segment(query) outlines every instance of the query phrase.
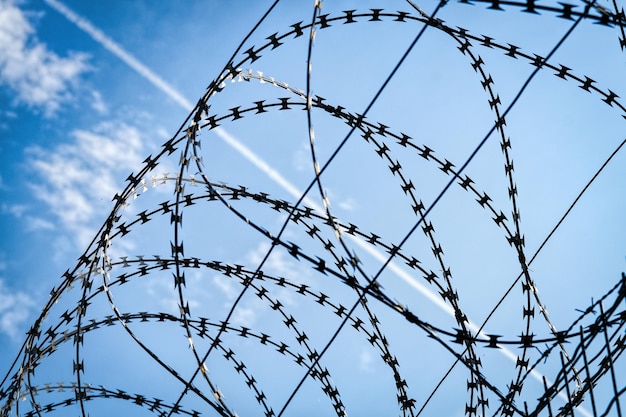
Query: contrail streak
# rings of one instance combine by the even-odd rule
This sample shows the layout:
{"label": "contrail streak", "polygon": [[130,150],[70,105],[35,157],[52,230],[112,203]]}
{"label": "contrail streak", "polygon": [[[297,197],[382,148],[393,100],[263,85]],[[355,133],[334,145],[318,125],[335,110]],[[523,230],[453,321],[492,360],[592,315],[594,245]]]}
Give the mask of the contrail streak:
{"label": "contrail streak", "polygon": [[[172,86],[142,63],[99,29],[86,19],[80,16],[63,4],[56,0],[43,0],[50,6],[86,33],[101,46],[117,57],[154,86],[164,93],[183,109],[189,112],[194,108],[192,103]],[[251,162],[255,166],[267,175],[276,183],[292,195],[299,198],[302,194],[297,188],[256,154],[219,126],[212,130],[226,143]],[[310,199],[306,199],[304,203],[321,212],[321,208],[314,204]]]}
{"label": "contrail streak", "polygon": [[143,64],[90,22],[84,18],[80,16],[63,4],[55,0],[43,0],[50,6],[89,35],[93,39],[103,47],[121,60],[173,100],[183,108],[190,112],[193,108],[191,102],[184,97],[173,87]]}
{"label": "contrail streak", "polygon": [[[50,6],[82,30],[103,47],[121,60],[141,76],[160,90],[186,111],[191,111],[194,107],[191,101],[186,98],[172,86],[87,20],[56,0],[43,0]],[[249,148],[219,126],[211,130],[221,139],[265,174],[272,180],[295,198],[299,199],[303,195],[300,190]],[[397,276],[419,292],[447,314],[454,316],[454,310],[432,291],[414,278],[395,263],[391,262],[388,267]],[[387,256],[363,241],[352,235],[347,235],[355,244],[381,262],[386,262]],[[506,357],[516,363],[517,358],[516,354],[508,348],[502,347],[499,351]],[[307,205],[320,213],[324,213],[323,208],[310,199],[306,198],[302,201]],[[541,383],[543,375],[534,369],[530,374]],[[467,325],[475,332],[479,331],[479,326],[469,320]],[[579,406],[578,411],[587,416],[591,416],[590,412]],[[567,400],[565,394],[561,392],[559,396]],[[480,336],[487,337],[484,332],[479,332]]]}
{"label": "contrail streak", "polygon": [[[86,19],[80,16],[63,4],[56,0],[44,0],[48,5],[57,11],[82,30],[103,47],[121,60],[140,75],[164,93],[185,110],[191,111],[194,107],[189,100],[158,75],[151,70],[90,22]],[[221,127],[211,129],[225,142],[259,169],[282,188],[294,197],[299,199],[302,195],[302,191],[295,186],[254,152]],[[398,276],[449,314],[454,315],[453,309],[439,298],[436,294],[412,277],[396,265],[392,263],[390,267]],[[356,237],[348,235],[357,245],[383,263],[386,259],[385,255]],[[325,213],[322,207],[309,198],[305,198],[302,202],[320,213]]]}

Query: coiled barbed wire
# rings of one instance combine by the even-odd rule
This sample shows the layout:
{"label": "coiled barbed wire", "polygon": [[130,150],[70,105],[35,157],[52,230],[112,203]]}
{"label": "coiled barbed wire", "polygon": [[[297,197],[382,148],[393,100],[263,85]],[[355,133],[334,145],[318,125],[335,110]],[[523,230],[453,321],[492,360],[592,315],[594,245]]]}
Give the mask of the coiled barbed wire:
{"label": "coiled barbed wire", "polygon": [[[371,411],[413,416],[452,413],[473,416],[512,416],[621,415],[621,397],[626,390],[622,354],[626,348],[626,275],[604,278],[616,283],[562,326],[552,321],[531,270],[533,261],[570,211],[566,211],[533,254],[526,247],[516,178],[506,117],[536,73],[549,73],[590,94],[618,118],[626,117],[626,109],[615,91],[597,86],[595,80],[551,59],[554,53],[573,31],[590,24],[616,29],[618,46],[626,45],[624,13],[614,1],[611,8],[592,2],[553,5],[493,0],[472,2],[510,13],[518,9],[543,19],[569,20],[571,24],[545,58],[507,42],[440,20],[440,9],[469,7],[470,2],[438,3],[431,13],[409,1],[404,12],[375,8],[324,14],[321,2],[314,1],[310,23],[296,22],[264,37],[260,46],[246,43],[278,2],[271,7],[238,48],[177,133],[128,178],[125,188],[113,198],[114,207],[95,238],[72,269],[68,269],[30,330],[20,353],[0,383],[0,409],[3,416],[77,413],[81,416],[129,412],[161,415],[246,415],[331,414],[342,416],[367,404]],[[436,143],[418,144],[414,132],[405,132],[371,118],[371,110],[427,30],[448,38],[474,74],[494,123],[470,156],[460,160],[439,153]],[[271,124],[283,116],[297,121],[304,110],[307,128],[295,131],[309,143],[312,175],[298,196],[266,191],[277,187],[258,180],[241,185],[213,180],[222,173],[204,161],[221,162],[200,145],[217,129],[242,123]],[[313,93],[316,33],[345,25],[355,28],[379,23],[412,25],[410,45],[363,109],[347,109],[343,103]],[[444,253],[446,240],[435,233],[436,204],[452,189],[493,224],[495,244],[512,250],[515,275],[507,277],[507,289],[479,316],[458,288],[462,283]],[[378,164],[376,171],[406,210],[398,227],[367,220],[364,226],[331,207],[332,171],[347,145],[357,141]],[[492,163],[503,165],[506,201],[496,200],[465,170],[492,135],[497,136],[503,159]],[[491,50],[535,68],[510,104],[504,105],[482,50]],[[264,68],[285,46],[306,37],[306,92],[268,75]],[[345,135],[336,135],[321,150],[313,122],[319,119],[345,125]],[[411,306],[401,279],[437,299],[437,310]],[[431,203],[418,185],[423,180],[413,169],[417,161],[442,183]],[[354,379],[354,356],[361,354],[368,361],[381,358],[372,380]],[[625,144],[615,147],[572,203],[570,210]],[[499,334],[486,332],[500,314],[509,318]],[[151,301],[146,293],[167,282],[167,295]],[[416,232],[420,233],[428,252],[406,244]],[[243,248],[251,241],[262,243],[254,257],[246,257]],[[229,240],[224,246],[242,247],[241,251],[223,253],[218,242]],[[141,247],[147,255],[131,255],[132,247]],[[376,206],[370,216],[384,216]],[[516,307],[518,316],[509,317],[511,306]],[[174,165],[175,174],[160,172]],[[246,92],[228,96],[235,88]]]}

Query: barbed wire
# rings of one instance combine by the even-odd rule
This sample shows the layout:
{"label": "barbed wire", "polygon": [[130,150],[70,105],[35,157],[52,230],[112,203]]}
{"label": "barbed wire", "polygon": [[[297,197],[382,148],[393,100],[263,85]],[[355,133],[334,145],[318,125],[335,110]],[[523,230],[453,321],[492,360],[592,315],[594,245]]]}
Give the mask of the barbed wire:
{"label": "barbed wire", "polygon": [[[28,333],[21,350],[0,384],[0,415],[38,416],[69,411],[86,417],[98,412],[235,416],[241,414],[279,416],[308,404],[299,391],[316,392],[324,401],[314,413],[344,415],[359,407],[359,381],[382,400],[371,400],[408,417],[442,412],[437,407],[453,406],[466,416],[621,416],[621,398],[625,391],[622,358],[626,345],[626,276],[608,278],[616,283],[562,327],[552,320],[529,266],[562,222],[556,224],[534,255],[528,256],[521,218],[511,141],[505,118],[518,99],[505,106],[481,51],[487,49],[535,67],[516,97],[520,96],[536,72],[548,72],[609,106],[606,110],[626,119],[626,108],[612,89],[597,87],[595,80],[551,59],[553,53],[579,23],[618,28],[618,45],[626,45],[624,13],[614,1],[612,9],[593,3],[546,5],[528,1],[477,0],[438,4],[431,15],[408,1],[409,11],[353,10],[324,14],[321,2],[314,1],[311,23],[297,22],[264,38],[258,47],[246,43],[276,5],[276,1],[247,36],[174,136],[127,178],[125,188],[113,197],[114,208],[73,269],[68,269]],[[421,145],[410,135],[371,118],[369,111],[427,29],[449,37],[475,74],[494,120],[490,131],[467,160],[455,161],[431,143]],[[296,119],[306,112],[306,136],[311,154],[312,180],[298,198],[291,200],[264,191],[258,183],[235,185],[210,179],[219,173],[205,166],[202,138],[226,124],[263,123],[279,114]],[[315,34],[337,25],[358,27],[375,23],[414,25],[413,41],[364,111],[348,110],[342,104],[312,93]],[[508,247],[515,252],[517,278],[511,278],[509,289],[488,308],[486,318],[473,317],[458,290],[459,281],[444,253],[444,240],[436,232],[430,212],[451,187],[468,197],[474,207],[493,222],[501,240],[493,245]],[[405,204],[411,217],[402,218],[401,239],[389,233],[383,222],[379,230],[344,219],[331,206],[327,193],[333,185],[327,172],[352,136],[359,136],[363,147],[384,165],[386,184],[401,196],[395,204]],[[439,9],[484,4],[487,9],[510,12],[521,10],[543,20],[555,18],[575,22],[545,58],[498,39],[455,26],[436,17]],[[464,169],[493,133],[499,137],[509,209],[496,201]],[[307,33],[306,92],[265,74],[261,64]],[[393,280],[378,278],[390,271],[407,274],[438,301],[443,315],[424,308],[411,309]],[[355,348],[376,353],[387,377],[365,382],[346,377],[354,373],[332,359],[333,351],[344,361],[357,354]],[[225,224],[229,239],[263,241],[260,258],[243,262],[243,253],[221,254],[219,247],[206,255],[206,248],[225,237],[211,232]],[[325,160],[317,147],[313,117],[342,122],[348,132]],[[419,161],[446,184],[432,204],[425,204],[413,167],[403,161]],[[483,331],[493,317],[505,314],[502,305],[513,298],[522,320],[511,318],[504,335]],[[169,281],[167,309],[146,301],[146,284]],[[217,100],[235,88],[265,95],[261,101],[244,92],[233,108]],[[448,369],[439,380],[422,374],[435,350],[446,361],[436,361],[440,370]],[[414,230],[422,233],[430,254],[405,247]],[[262,320],[241,320],[245,303],[252,303],[267,316]],[[625,143],[621,141],[579,194],[579,199]],[[158,255],[130,255],[133,238]],[[271,259],[287,255],[289,267],[276,273]],[[175,157],[175,173],[158,172]],[[318,208],[308,194],[312,189],[323,203]],[[140,382],[143,371],[157,379]],[[162,189],[174,194],[161,203]],[[368,256],[381,260],[382,267],[364,259]],[[511,360],[509,369],[502,369],[501,360]],[[220,291],[233,294],[220,300]],[[271,232],[278,218],[279,232]],[[118,360],[130,367],[115,367]],[[209,301],[196,300],[203,293]]]}

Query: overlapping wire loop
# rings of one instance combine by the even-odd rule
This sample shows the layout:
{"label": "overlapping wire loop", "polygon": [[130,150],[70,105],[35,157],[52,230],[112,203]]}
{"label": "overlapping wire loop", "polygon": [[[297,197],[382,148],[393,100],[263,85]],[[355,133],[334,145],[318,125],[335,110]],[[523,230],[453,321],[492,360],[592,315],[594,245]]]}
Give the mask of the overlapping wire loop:
{"label": "overlapping wire loop", "polygon": [[[314,406],[314,414],[346,415],[364,401],[404,416],[431,415],[455,410],[468,416],[621,416],[621,398],[626,390],[622,355],[626,347],[626,275],[609,278],[615,284],[582,310],[563,328],[552,322],[529,267],[540,250],[530,255],[525,245],[510,138],[505,130],[507,112],[479,50],[486,47],[532,65],[592,94],[618,117],[626,117],[626,109],[614,91],[597,87],[594,79],[516,46],[448,24],[409,2],[407,11],[390,11],[380,8],[323,14],[320,2],[315,2],[311,24],[299,22],[266,37],[266,43],[236,52],[219,77],[213,81],[182,128],[128,178],[125,189],[114,197],[114,208],[90,246],[51,292],[21,351],[0,385],[2,416],[62,414],[96,415],[100,412],[168,415],[289,415]],[[496,202],[465,170],[467,164],[439,154],[434,144],[423,144],[410,135],[372,119],[361,109],[355,110],[311,92],[314,33],[339,25],[368,25],[372,22],[401,23],[447,35],[475,73],[495,122],[492,131],[500,142],[509,209]],[[504,245],[514,253],[516,277],[509,277],[510,288],[489,310],[488,318],[475,318],[468,312],[430,215],[436,203],[424,202],[413,169],[398,161],[418,161],[448,184],[439,196],[454,188],[489,221]],[[261,125],[285,114],[297,120],[305,112],[313,177],[301,197],[266,192],[260,181],[241,185],[213,180],[219,173],[204,160],[214,156],[200,147],[215,131],[244,122]],[[331,209],[326,174],[347,140],[359,142],[381,164],[387,186],[397,191],[411,216],[403,218],[400,237],[375,227],[377,223],[357,224]],[[541,16],[614,27],[620,46],[626,44],[624,11],[591,3],[546,6],[534,2],[474,1],[496,10],[518,9]],[[309,48],[306,92],[255,69],[284,45],[305,37]],[[438,299],[440,312],[407,306],[407,297],[387,275],[389,271],[405,276]],[[343,124],[347,133],[332,152],[323,155],[317,147],[311,115]],[[340,359],[359,355],[380,365],[369,381],[349,379]],[[513,318],[515,333],[487,333],[490,317],[499,315],[500,305],[512,299],[520,315]],[[269,91],[263,100],[249,99],[231,107],[218,101],[237,82]],[[254,258],[219,252],[219,240],[262,241],[260,255]],[[167,303],[149,302],[144,291],[161,282],[167,282]],[[421,233],[429,253],[405,245],[415,232]],[[435,377],[424,375],[436,350],[436,367],[442,372]],[[176,162],[174,174],[161,172],[172,160]],[[136,245],[147,249],[144,255],[132,255]],[[245,316],[252,304],[258,317]],[[439,7],[466,7],[441,3]]]}

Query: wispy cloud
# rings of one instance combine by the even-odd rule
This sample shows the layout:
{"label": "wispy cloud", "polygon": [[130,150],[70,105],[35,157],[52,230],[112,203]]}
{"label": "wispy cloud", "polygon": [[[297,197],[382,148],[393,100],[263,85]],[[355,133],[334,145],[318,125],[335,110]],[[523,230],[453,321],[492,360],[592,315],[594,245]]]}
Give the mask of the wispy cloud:
{"label": "wispy cloud", "polygon": [[24,204],[9,204],[3,203],[0,207],[0,212],[8,214],[24,222],[26,231],[50,230],[54,229],[54,224],[51,222],[41,217],[30,214],[32,207]]}
{"label": "wispy cloud", "polygon": [[361,371],[370,373],[374,371],[375,357],[373,353],[368,350],[363,349],[359,357],[359,368]]}
{"label": "wispy cloud", "polygon": [[[9,125],[8,121],[17,118],[17,113],[12,110],[7,108],[8,109],[0,109],[0,130],[4,130],[8,129]],[[0,183],[0,187],[1,189],[1,185]]]}
{"label": "wispy cloud", "polygon": [[[232,276],[227,277],[218,272],[186,270],[185,299],[193,315],[214,317],[216,305],[220,314],[226,314],[243,288],[241,282]],[[150,300],[145,302],[153,303],[163,311],[178,315],[179,297],[174,287],[172,278],[165,276],[157,276],[145,282],[146,288],[145,293],[150,296]],[[293,260],[283,253],[277,252],[268,260],[263,269],[267,275],[289,277],[290,281],[310,284],[313,288],[311,269]],[[243,299],[239,304],[230,320],[230,324],[251,327],[265,314],[269,312],[267,302],[251,295]],[[280,300],[283,305],[288,307],[296,305],[297,299],[293,289],[268,285],[268,296]],[[253,270],[260,261],[268,247],[267,243],[261,242],[244,256],[240,263]]]}
{"label": "wispy cloud", "polygon": [[26,293],[19,291],[13,291],[5,286],[3,278],[0,278],[0,332],[14,340],[18,340],[24,331],[24,325],[27,321],[30,315],[31,310],[35,305],[34,300]]}
{"label": "wispy cloud", "polygon": [[1,208],[3,213],[7,213],[17,218],[21,218],[28,209],[28,206],[23,204],[10,204],[2,203]]}
{"label": "wispy cloud", "polygon": [[72,141],[50,149],[34,147],[28,149],[28,162],[34,171],[34,182],[30,185],[35,197],[45,203],[62,228],[70,233],[73,243],[79,248],[84,248],[90,241],[97,226],[96,222],[102,219],[110,208],[111,197],[121,188],[121,180],[130,172],[141,164],[144,152],[141,135],[138,129],[129,125],[108,122],[97,125],[93,131],[79,130],[72,132]]}
{"label": "wispy cloud", "polygon": [[[279,277],[282,276],[297,276],[297,279],[291,279],[291,282],[308,284],[311,279],[311,273],[309,268],[303,266],[303,263],[295,261],[283,251],[273,251],[264,264],[263,269],[266,273]],[[263,241],[257,247],[248,254],[246,258],[249,265],[255,267],[260,264],[265,255],[271,247],[270,243]]]}
{"label": "wispy cloud", "polygon": [[0,70],[0,84],[9,87],[15,94],[15,101],[33,108],[43,109],[45,115],[52,115],[58,110],[61,104],[71,98],[71,90],[79,75],[88,69],[87,56],[81,53],[72,53],[67,57],[61,57],[52,51],[43,43],[38,40],[33,27],[28,20],[24,12],[10,0],[1,0],[0,5]]}
{"label": "wispy cloud", "polygon": [[98,91],[92,91],[91,95],[92,95],[91,105],[94,110],[98,113],[104,115],[108,113],[108,108],[103,99],[101,95]]}

